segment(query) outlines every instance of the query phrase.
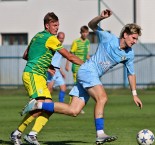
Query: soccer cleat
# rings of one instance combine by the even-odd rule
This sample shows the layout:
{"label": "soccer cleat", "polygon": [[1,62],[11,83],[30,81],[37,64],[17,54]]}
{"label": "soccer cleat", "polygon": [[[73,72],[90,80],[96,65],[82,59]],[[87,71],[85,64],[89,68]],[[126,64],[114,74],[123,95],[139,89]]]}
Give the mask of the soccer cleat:
{"label": "soccer cleat", "polygon": [[36,136],[34,135],[25,135],[24,138],[25,141],[30,144],[36,145],[40,145],[40,143],[38,141]]}
{"label": "soccer cleat", "polygon": [[22,134],[14,135],[14,132],[12,132],[10,136],[10,138],[11,142],[15,145],[21,145],[22,144],[21,135]]}
{"label": "soccer cleat", "polygon": [[106,142],[111,142],[117,140],[118,137],[116,136],[109,136],[105,134],[104,135],[103,137],[97,137],[96,140],[96,145],[102,145]]}
{"label": "soccer cleat", "polygon": [[36,110],[37,108],[36,104],[37,106],[37,101],[34,99],[32,99],[32,101],[31,99],[23,109],[21,113],[21,117],[22,116],[30,111]]}

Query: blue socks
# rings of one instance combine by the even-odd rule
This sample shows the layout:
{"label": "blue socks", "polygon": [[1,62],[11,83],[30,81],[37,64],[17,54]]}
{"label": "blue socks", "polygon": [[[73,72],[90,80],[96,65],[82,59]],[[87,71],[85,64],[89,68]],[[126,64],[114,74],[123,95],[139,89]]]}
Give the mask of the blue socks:
{"label": "blue socks", "polygon": [[[42,109],[50,112],[54,112],[54,102],[43,102],[42,105]],[[64,102],[65,92],[64,91],[60,91],[59,96],[59,102]]]}
{"label": "blue socks", "polygon": [[50,112],[54,112],[54,102],[43,102],[42,105],[42,109]]}
{"label": "blue socks", "polygon": [[60,91],[59,94],[59,102],[64,102],[65,92],[64,91]]}
{"label": "blue socks", "polygon": [[104,118],[97,118],[96,117],[95,122],[96,131],[100,130],[104,130]]}

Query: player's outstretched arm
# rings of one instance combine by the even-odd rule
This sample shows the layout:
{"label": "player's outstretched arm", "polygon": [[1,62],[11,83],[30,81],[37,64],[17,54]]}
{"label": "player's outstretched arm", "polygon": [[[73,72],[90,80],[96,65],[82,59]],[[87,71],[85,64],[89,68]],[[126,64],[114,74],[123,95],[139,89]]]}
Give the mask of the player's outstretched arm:
{"label": "player's outstretched arm", "polygon": [[81,59],[69,52],[67,49],[63,48],[58,51],[63,57],[64,57],[71,62],[76,64],[80,65],[84,63]]}
{"label": "player's outstretched arm", "polygon": [[138,107],[140,107],[141,110],[142,108],[142,103],[140,99],[137,94],[136,89],[136,76],[134,75],[129,75],[128,78],[131,90],[132,91],[133,99],[135,103]]}
{"label": "player's outstretched arm", "polygon": [[97,24],[102,20],[111,16],[112,15],[112,11],[108,9],[104,10],[103,10],[100,15],[92,19],[88,24],[88,25],[94,32],[97,28]]}

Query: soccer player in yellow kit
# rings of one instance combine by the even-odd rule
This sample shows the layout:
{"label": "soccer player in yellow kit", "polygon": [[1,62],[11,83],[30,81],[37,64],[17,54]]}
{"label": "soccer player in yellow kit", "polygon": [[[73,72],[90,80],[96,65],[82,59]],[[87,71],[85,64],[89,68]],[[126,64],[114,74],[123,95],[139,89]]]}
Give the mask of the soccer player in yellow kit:
{"label": "soccer player in yellow kit", "polygon": [[[46,76],[47,78],[47,71],[50,67],[52,69],[51,63],[51,59],[56,51],[57,51],[64,57],[70,61],[79,65],[83,63],[84,62],[77,57],[69,52],[64,48],[63,47],[61,43],[56,36],[59,28],[59,20],[57,16],[52,12],[45,14],[44,21],[44,26],[45,30],[36,34],[32,39],[27,49],[24,54],[24,59],[28,60],[27,61],[23,74],[23,82],[26,89],[29,95],[30,99],[34,100],[34,99],[40,102],[52,102],[52,98],[50,93],[47,87]],[[39,110],[35,110],[37,111],[32,111],[28,112],[20,124],[15,131],[12,132],[10,138],[14,145],[18,145],[22,144],[21,137],[22,134],[28,125],[36,118],[35,124],[29,134],[28,134],[24,136],[24,140],[31,144],[40,145],[38,141],[36,136],[47,122],[49,118],[52,113],[50,113],[47,111]],[[54,70],[51,70],[52,74]]]}
{"label": "soccer player in yellow kit", "polygon": [[[88,55],[90,47],[90,42],[87,38],[89,34],[89,29],[88,27],[84,25],[84,26],[81,27],[80,30],[81,37],[73,41],[70,52],[77,56],[78,57],[85,62],[88,58],[89,60],[89,53]],[[72,67],[73,77],[74,82],[76,85],[76,77],[78,70],[80,66],[81,65],[78,65],[74,63],[72,63]],[[67,60],[66,66],[66,70],[69,71],[69,61]]]}

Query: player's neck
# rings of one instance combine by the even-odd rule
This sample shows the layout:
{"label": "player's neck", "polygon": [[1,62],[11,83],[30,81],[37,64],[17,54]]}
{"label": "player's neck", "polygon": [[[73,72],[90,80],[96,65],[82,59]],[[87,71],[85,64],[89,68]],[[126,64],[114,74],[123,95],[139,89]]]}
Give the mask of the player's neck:
{"label": "player's neck", "polygon": [[87,38],[80,37],[82,41],[85,41],[86,39]]}
{"label": "player's neck", "polygon": [[128,48],[126,43],[125,42],[123,38],[121,38],[120,41],[120,49],[125,50],[127,48]]}

